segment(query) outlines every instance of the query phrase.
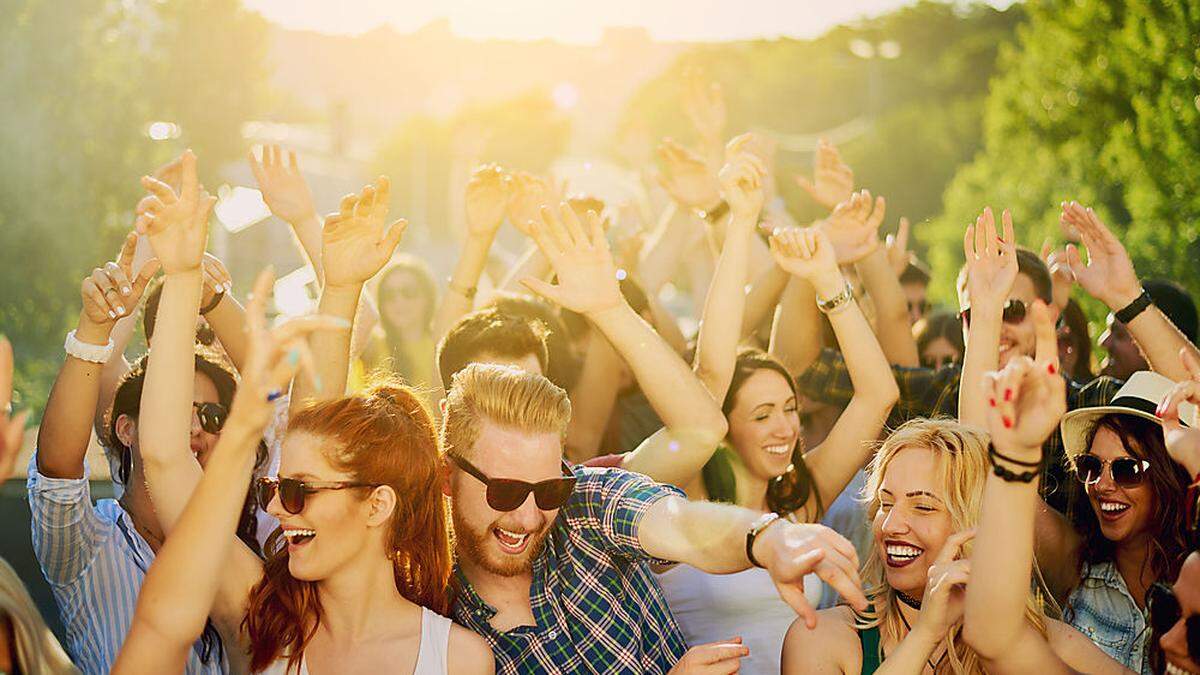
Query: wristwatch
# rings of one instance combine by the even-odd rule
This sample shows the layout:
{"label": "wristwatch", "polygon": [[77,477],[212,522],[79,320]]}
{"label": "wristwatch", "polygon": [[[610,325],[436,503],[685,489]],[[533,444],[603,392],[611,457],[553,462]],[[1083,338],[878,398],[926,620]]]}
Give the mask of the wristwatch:
{"label": "wristwatch", "polygon": [[82,342],[76,336],[76,330],[71,330],[66,337],[64,348],[67,354],[79,360],[100,364],[106,363],[115,349],[115,344],[110,336],[106,345],[98,345]]}
{"label": "wristwatch", "polygon": [[830,314],[848,305],[854,298],[854,289],[848,280],[843,290],[839,293],[831,298],[823,300],[818,297],[817,302],[818,307],[824,314]]}
{"label": "wristwatch", "polygon": [[1153,299],[1147,290],[1143,289],[1141,294],[1133,301],[1128,305],[1114,313],[1114,317],[1122,323],[1126,325],[1153,304]]}
{"label": "wristwatch", "polygon": [[745,549],[747,558],[754,567],[763,568],[765,567],[754,557],[752,549],[757,537],[772,524],[781,518],[780,514],[771,512],[765,514],[755,521],[747,532],[746,537]]}

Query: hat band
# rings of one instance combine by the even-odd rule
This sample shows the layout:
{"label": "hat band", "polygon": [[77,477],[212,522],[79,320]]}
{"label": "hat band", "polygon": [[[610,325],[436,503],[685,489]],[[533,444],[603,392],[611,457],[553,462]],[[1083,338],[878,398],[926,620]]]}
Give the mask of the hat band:
{"label": "hat band", "polygon": [[[1108,405],[1110,407],[1116,407],[1133,409],[1151,416],[1157,417],[1157,404],[1149,400],[1140,397],[1126,396],[1120,396],[1113,399]],[[1188,421],[1181,418],[1181,422],[1183,426],[1189,426]]]}

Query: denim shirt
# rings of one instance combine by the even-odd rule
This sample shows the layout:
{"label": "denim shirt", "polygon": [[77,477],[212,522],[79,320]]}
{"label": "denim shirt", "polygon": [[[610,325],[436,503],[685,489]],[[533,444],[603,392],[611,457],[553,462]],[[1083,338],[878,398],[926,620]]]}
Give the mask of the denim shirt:
{"label": "denim shirt", "polygon": [[1149,661],[1145,658],[1149,633],[1146,615],[1138,607],[1113,562],[1086,565],[1079,586],[1069,595],[1066,616],[1069,624],[1079,630],[1111,657],[1136,672],[1150,675]]}

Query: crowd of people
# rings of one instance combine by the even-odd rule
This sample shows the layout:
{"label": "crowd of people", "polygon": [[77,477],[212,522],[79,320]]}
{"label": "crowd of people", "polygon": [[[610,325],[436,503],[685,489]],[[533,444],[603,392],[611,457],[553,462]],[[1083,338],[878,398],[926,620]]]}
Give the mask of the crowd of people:
{"label": "crowd of people", "polygon": [[[484,164],[466,182],[463,249],[444,288],[420,257],[398,252],[407,222],[389,219],[390,183],[382,176],[321,218],[294,153],[269,145],[247,158],[267,206],[292,229],[321,290],[314,314],[272,320],[273,270],[263,270],[241,304],[223,263],[206,250],[212,198],[200,183],[191,150],[141,180],[145,193],[120,253],[82,281],[80,315],[44,410],[27,476],[32,544],[66,632],[60,646],[12,569],[0,563],[0,672],[39,673],[908,673],[1200,673],[1200,555],[1195,534],[1200,464],[1200,358],[1195,301],[1176,283],[1139,277],[1124,247],[1090,207],[1062,203],[1066,248],[1023,249],[1010,213],[985,209],[965,230],[957,312],[934,308],[926,293],[935,271],[909,251],[909,221],[885,238],[886,200],[860,188],[834,145],[822,141],[801,187],[827,215],[800,227],[776,193],[775,144],[760,133],[727,139],[720,89],[693,80],[683,102],[700,144],[663,141],[642,205],[652,218],[632,235],[612,222],[638,210],[564,191],[552,177]],[[0,338],[0,479],[11,474],[27,420],[10,410],[14,353]],[[86,452],[94,433],[105,449],[117,498],[93,500]],[[497,232],[507,220],[529,243],[511,270],[492,270]],[[1110,309],[1098,365],[1080,301],[1087,294]],[[674,279],[692,290],[699,316],[674,316],[660,291]],[[129,362],[126,353],[140,323],[150,350]]]}

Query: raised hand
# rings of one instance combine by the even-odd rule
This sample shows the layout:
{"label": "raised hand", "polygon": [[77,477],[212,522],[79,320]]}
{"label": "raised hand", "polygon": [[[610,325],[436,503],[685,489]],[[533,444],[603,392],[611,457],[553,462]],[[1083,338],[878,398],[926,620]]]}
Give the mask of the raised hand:
{"label": "raised hand", "polygon": [[719,179],[722,198],[728,203],[735,222],[743,222],[752,227],[756,224],[764,202],[764,182],[767,171],[766,163],[748,147],[753,137],[749,134],[743,134],[730,141],[726,148],[726,162],[719,173]]}
{"label": "raised hand", "polygon": [[1085,291],[1103,302],[1114,311],[1122,309],[1140,296],[1142,289],[1131,260],[1125,248],[1090,208],[1086,208],[1076,202],[1063,203],[1060,220],[1065,224],[1075,227],[1088,251],[1088,263],[1084,264],[1078,248],[1072,244],[1067,246],[1067,261],[1075,278]]}
{"label": "raised hand", "polygon": [[1067,305],[1070,299],[1070,294],[1075,281],[1074,275],[1070,267],[1067,253],[1065,249],[1054,249],[1050,242],[1046,241],[1043,246],[1040,256],[1045,263],[1050,272],[1052,283],[1052,293],[1053,305],[1061,312]]}
{"label": "raised hand", "polygon": [[389,209],[390,184],[386,176],[380,176],[374,184],[366,186],[358,195],[348,195],[342,199],[339,212],[327,216],[322,234],[322,259],[327,287],[345,287],[360,286],[376,274],[390,260],[408,222],[402,218],[387,226],[386,221]]}
{"label": "raised hand", "polygon": [[0,484],[12,475],[14,467],[23,444],[25,425],[29,415],[29,410],[23,411],[15,416],[11,416],[14,372],[14,358],[11,344],[6,337],[0,335]]}
{"label": "raised hand", "polygon": [[819,222],[818,226],[826,233],[834,248],[839,264],[853,264],[865,258],[879,248],[878,230],[884,219],[886,208],[884,197],[878,197],[872,202],[870,191],[864,190],[850,196],[848,200],[838,204],[828,218]]}
{"label": "raised hand", "polygon": [[690,648],[668,673],[668,675],[716,675],[738,672],[739,660],[749,655],[749,648],[743,645],[741,637],[734,637],[729,640],[698,645]]}
{"label": "raised hand", "polygon": [[289,223],[294,224],[318,216],[310,188],[300,170],[295,152],[288,150],[286,162],[282,148],[277,145],[263,145],[261,152],[261,160],[257,158],[253,150],[248,153],[248,162],[263,198],[272,214]]}
{"label": "raised hand", "polygon": [[209,307],[218,294],[224,294],[232,291],[232,278],[222,261],[215,256],[206,252],[202,264],[204,281],[201,304],[201,308]]}
{"label": "raised hand", "polygon": [[964,251],[968,273],[967,283],[973,312],[994,313],[998,319],[1015,282],[1018,271],[1015,236],[1010,212],[1006,209],[1002,214],[1004,233],[1002,240],[998,235],[992,210],[987,206],[974,224],[968,227],[964,236]]}
{"label": "raised hand", "polygon": [[273,328],[267,327],[266,308],[272,294],[275,277],[273,268],[267,268],[258,275],[245,312],[248,337],[247,356],[240,373],[240,381],[232,405],[229,422],[244,430],[261,431],[269,424],[275,413],[274,401],[286,388],[300,368],[304,368],[311,379],[316,376],[315,361],[306,341],[306,336],[316,330],[350,330],[350,324],[345,320],[335,317],[312,315],[295,318]]}
{"label": "raised hand", "polygon": [[820,228],[814,226],[806,228],[789,228],[777,230],[770,238],[770,250],[777,264],[788,273],[810,281],[820,293],[831,291],[835,294],[844,288],[844,279],[841,274],[833,247],[828,238]]}
{"label": "raised hand", "polygon": [[709,81],[699,69],[693,68],[685,72],[683,104],[684,113],[688,118],[703,141],[720,143],[726,123],[726,107],[720,84]]}
{"label": "raised hand", "polygon": [[795,177],[797,184],[807,192],[819,204],[831,210],[839,204],[848,200],[853,192],[854,182],[853,171],[842,159],[836,147],[825,139],[820,139],[814,157],[814,178],[810,181],[807,177],[798,175]]}
{"label": "raised hand", "polygon": [[774,525],[763,531],[754,545],[755,558],[766,567],[780,595],[804,620],[809,629],[815,628],[817,621],[816,610],[808,603],[803,590],[803,578],[813,572],[831,586],[856,610],[864,610],[868,605],[858,572],[858,560],[853,544],[825,526],[812,524],[795,524],[786,522]]}
{"label": "raised hand", "polygon": [[994,446],[1003,454],[1021,461],[1037,462],[1041,456],[1043,443],[1056,430],[1066,410],[1066,380],[1060,373],[1055,326],[1052,311],[1044,302],[1038,300],[1033,303],[1032,311],[1036,340],[1036,358],[1022,357],[1013,360],[1002,371],[985,374],[984,390],[988,400],[988,426]]}
{"label": "raised hand", "polygon": [[510,184],[503,169],[495,164],[488,164],[476,168],[466,186],[466,215],[469,235],[476,237],[490,237],[494,235],[502,223],[508,204],[508,188]]}
{"label": "raised hand", "polygon": [[662,169],[659,182],[675,202],[684,207],[707,210],[716,206],[720,200],[720,186],[717,178],[709,166],[700,156],[669,138],[663,141],[657,149],[657,153]]}
{"label": "raised hand", "polygon": [[1162,420],[1166,447],[1172,458],[1186,469],[1190,475],[1195,476],[1200,473],[1200,417],[1197,413],[1200,408],[1200,361],[1188,350],[1182,349],[1179,355],[1190,377],[1178,383],[1160,404],[1156,413]]}
{"label": "raised hand", "polygon": [[910,223],[907,217],[900,217],[896,234],[887,234],[885,244],[889,265],[898,277],[903,274],[913,257],[908,245],[910,234]]}
{"label": "raised hand", "polygon": [[523,171],[517,171],[509,175],[507,179],[508,204],[507,209],[509,222],[526,236],[531,237],[533,224],[541,220],[541,208],[560,202],[561,198],[556,187],[551,180]]}
{"label": "raised hand", "polygon": [[139,214],[134,226],[137,232],[147,236],[151,246],[165,273],[169,275],[194,271],[200,267],[207,240],[208,216],[216,199],[203,191],[196,175],[196,156],[188,149],[180,158],[181,187],[178,192],[165,183],[149,176],[143,176],[141,183],[151,194],[140,202],[137,209]]}
{"label": "raised hand", "polygon": [[970,579],[971,562],[963,554],[963,546],[975,536],[975,530],[969,529],[954,534],[947,538],[940,553],[928,570],[928,578],[919,614],[912,631],[926,631],[933,639],[939,639],[947,633],[951,627],[963,618],[966,586]]}
{"label": "raised hand", "polygon": [[568,204],[562,202],[557,208],[543,207],[540,222],[534,223],[532,235],[539,248],[549,261],[557,276],[558,284],[552,285],[536,278],[521,279],[521,283],[534,292],[566,308],[579,313],[594,315],[620,306],[624,301],[619,288],[616,270],[600,218],[595,212],[589,212],[582,224]]}
{"label": "raised hand", "polygon": [[131,268],[138,241],[138,233],[132,232],[127,235],[117,259],[93,270],[92,274],[84,279],[81,285],[84,316],[95,325],[111,329],[118,319],[133,313],[147,285],[159,269],[159,261],[152,259],[146,262],[136,272]]}

